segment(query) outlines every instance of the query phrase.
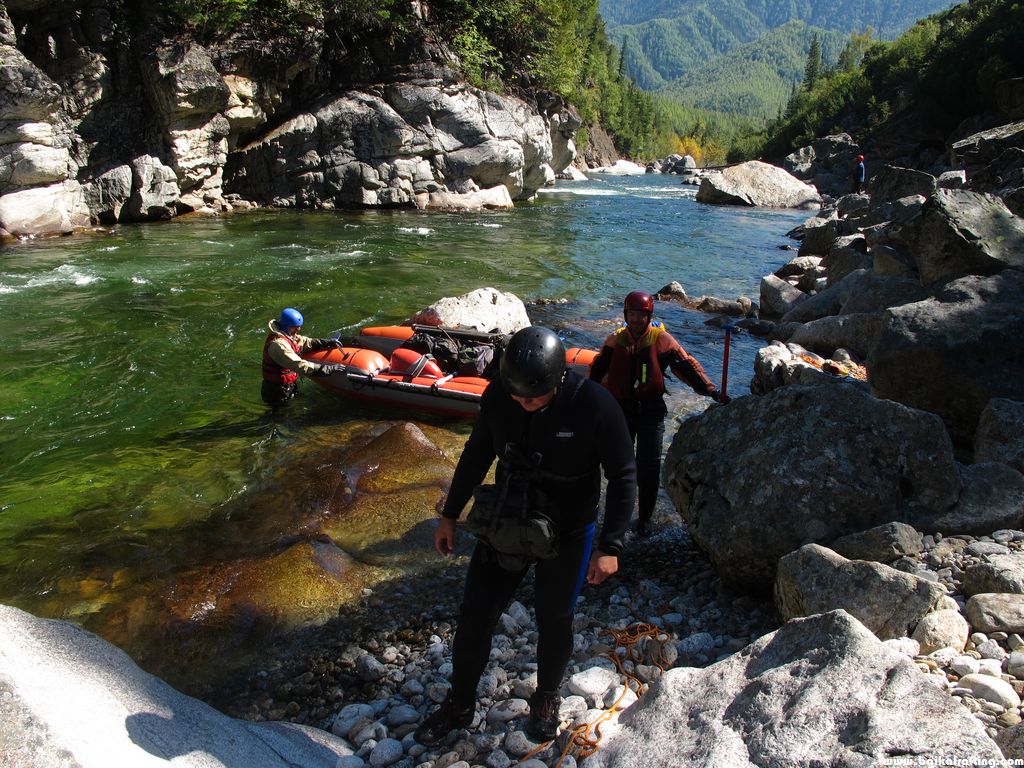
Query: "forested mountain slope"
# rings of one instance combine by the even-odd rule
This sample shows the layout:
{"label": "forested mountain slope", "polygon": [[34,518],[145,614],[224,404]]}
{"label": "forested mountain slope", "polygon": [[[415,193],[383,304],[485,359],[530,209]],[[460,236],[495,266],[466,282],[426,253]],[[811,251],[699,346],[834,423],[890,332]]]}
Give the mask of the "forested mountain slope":
{"label": "forested mountain slope", "polygon": [[641,87],[650,90],[661,89],[677,78],[692,74],[695,68],[709,65],[710,59],[756,41],[773,29],[794,21],[801,21],[810,26],[844,35],[871,27],[880,39],[892,39],[917,20],[955,4],[946,0],[709,0],[601,0],[600,9],[612,40],[624,48],[627,71]]}
{"label": "forested mountain slope", "polygon": [[823,61],[835,63],[849,38],[841,33],[822,30],[799,21],[792,21],[768,32],[755,42],[740,46],[731,51],[694,66],[685,74],[664,87],[661,92],[695,108],[770,119],[775,117],[790,97],[794,86],[803,77],[808,50],[814,37],[818,36]]}

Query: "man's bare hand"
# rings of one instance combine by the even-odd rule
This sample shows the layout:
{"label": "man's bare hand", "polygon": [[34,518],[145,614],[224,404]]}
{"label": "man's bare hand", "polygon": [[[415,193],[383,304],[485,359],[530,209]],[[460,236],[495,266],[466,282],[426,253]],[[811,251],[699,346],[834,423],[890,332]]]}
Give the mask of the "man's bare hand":
{"label": "man's bare hand", "polygon": [[588,584],[597,585],[601,583],[610,576],[617,572],[618,568],[618,560],[617,556],[609,555],[604,553],[597,549],[591,556],[586,577]]}
{"label": "man's bare hand", "polygon": [[448,557],[454,550],[456,539],[456,521],[450,518],[440,517],[435,532],[435,550],[443,557]]}

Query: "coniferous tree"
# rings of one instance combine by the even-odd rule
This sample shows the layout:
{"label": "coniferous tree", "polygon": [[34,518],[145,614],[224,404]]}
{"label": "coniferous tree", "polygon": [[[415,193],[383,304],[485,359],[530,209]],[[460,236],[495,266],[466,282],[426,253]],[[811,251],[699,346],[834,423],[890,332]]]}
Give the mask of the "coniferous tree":
{"label": "coniferous tree", "polygon": [[805,67],[803,84],[805,91],[811,91],[816,83],[822,72],[821,46],[819,38],[816,33],[812,38]]}

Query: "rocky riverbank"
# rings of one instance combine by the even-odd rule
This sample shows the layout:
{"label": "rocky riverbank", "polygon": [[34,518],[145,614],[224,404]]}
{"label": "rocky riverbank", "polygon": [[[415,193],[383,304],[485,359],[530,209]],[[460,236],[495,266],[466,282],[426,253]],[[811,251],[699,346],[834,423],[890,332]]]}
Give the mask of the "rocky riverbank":
{"label": "rocky riverbank", "polygon": [[[431,749],[416,743],[412,734],[423,715],[446,695],[455,618],[465,564],[454,564],[426,583],[392,585],[368,595],[362,605],[239,684],[216,695],[216,704],[235,716],[258,721],[282,719],[328,729],[351,744],[354,754],[339,761],[338,766],[391,765],[426,768],[509,765],[539,749],[527,766],[556,765],[567,738],[543,749],[523,734],[528,698],[534,687],[536,628],[529,608],[533,590],[529,579],[500,622],[491,661],[480,687],[476,720],[470,727]],[[770,601],[729,591],[678,522],[660,510],[658,533],[647,539],[630,539],[619,574],[603,586],[585,589],[575,616],[576,647],[562,692],[565,731],[612,714],[602,732],[613,735],[607,746],[616,754],[640,714],[624,715],[625,726],[615,726],[620,714],[674,706],[665,698],[668,685],[657,685],[646,696],[659,703],[641,707],[630,692],[621,701],[623,680],[606,656],[616,645],[607,631],[643,621],[661,629],[660,642],[644,641],[638,649],[645,663],[625,665],[641,682],[652,683],[663,676],[655,661],[701,676],[743,657],[746,647],[780,626]],[[943,755],[992,755],[983,734],[999,743],[1008,757],[1020,757],[1021,695],[1024,691],[1024,642],[1006,612],[988,613],[983,632],[947,613],[943,622],[930,622],[911,637],[897,636],[866,651],[895,665],[901,656],[925,688],[941,692],[955,708],[944,710],[944,723],[961,729],[945,742]],[[951,604],[964,608],[980,569],[1009,558],[1024,562],[1024,532],[1006,530],[984,537],[909,536],[910,545],[891,549],[894,568],[942,587]],[[774,727],[785,733],[793,716],[779,700]],[[827,722],[844,708],[821,700],[818,716]],[[861,672],[849,668],[842,683],[851,688],[866,684]],[[876,732],[860,747],[870,750],[885,740]],[[560,765],[575,765],[580,750],[571,749]],[[659,737],[682,745],[681,732],[668,732]],[[419,595],[436,594],[436,604],[425,608]],[[816,756],[823,758],[834,747],[823,744]],[[678,709],[677,723],[694,715]],[[875,554],[849,549],[850,557]],[[604,763],[600,753],[585,765]],[[912,709],[921,702],[907,701],[900,705]]]}
{"label": "rocky riverbank", "polygon": [[[366,764],[374,764],[372,754],[386,738],[402,745],[396,765],[450,766],[459,759],[473,765],[508,765],[537,747],[523,733],[528,698],[535,684],[536,628],[532,614],[532,577],[527,579],[497,630],[492,659],[482,682],[476,720],[471,727],[447,743],[430,749],[416,744],[411,734],[424,714],[444,698],[466,560],[426,580],[377,588],[356,608],[316,632],[272,664],[214,695],[212,702],[233,716],[256,720],[283,719],[327,729],[348,740]],[[657,518],[662,527],[651,538],[631,539],[621,560],[621,572],[603,585],[585,587],[574,618],[575,648],[564,689],[563,713],[568,721],[597,718],[622,694],[622,681],[605,655],[616,645],[604,631],[643,622],[662,629],[664,663],[703,666],[729,656],[776,626],[770,600],[724,592],[708,561],[663,504]],[[643,645],[647,664],[634,668],[638,679],[650,683],[659,675],[653,643]],[[546,761],[555,755],[550,747],[538,756]]]}

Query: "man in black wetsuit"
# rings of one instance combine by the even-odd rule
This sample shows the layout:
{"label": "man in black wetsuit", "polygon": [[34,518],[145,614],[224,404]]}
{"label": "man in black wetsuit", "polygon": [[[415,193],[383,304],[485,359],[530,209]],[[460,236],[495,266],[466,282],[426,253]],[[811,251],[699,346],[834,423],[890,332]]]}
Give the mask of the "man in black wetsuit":
{"label": "man in black wetsuit", "polygon": [[[565,349],[555,333],[536,325],[515,333],[502,356],[499,378],[483,394],[479,416],[460,458],[435,536],[435,548],[444,557],[454,550],[457,518],[496,458],[506,455],[509,443],[528,456],[541,455],[542,479],[537,481],[547,495],[559,532],[557,557],[535,562],[535,608],[538,627],[537,690],[531,697],[527,733],[539,740],[553,739],[560,723],[558,692],[572,652],[572,615],[584,579],[597,585],[616,572],[636,494],[636,466],[625,418],[616,400],[602,386],[565,369]],[[446,700],[426,718],[415,734],[420,743],[434,744],[454,729],[468,726],[473,720],[477,685],[488,661],[494,627],[530,566],[505,570],[491,546],[479,541],[472,555],[453,647],[452,688]],[[608,479],[604,520],[596,551],[592,549],[598,510],[601,468]],[[500,461],[495,477],[501,484],[506,464]]]}

